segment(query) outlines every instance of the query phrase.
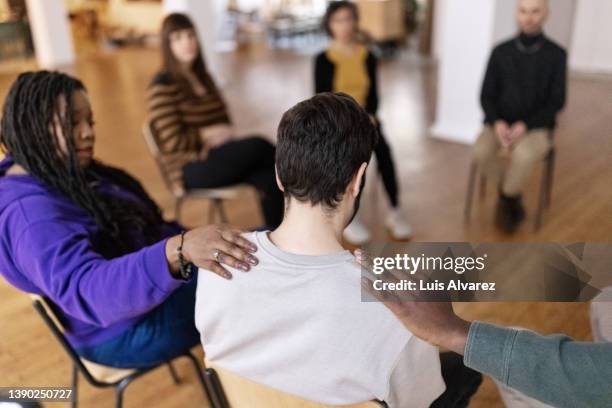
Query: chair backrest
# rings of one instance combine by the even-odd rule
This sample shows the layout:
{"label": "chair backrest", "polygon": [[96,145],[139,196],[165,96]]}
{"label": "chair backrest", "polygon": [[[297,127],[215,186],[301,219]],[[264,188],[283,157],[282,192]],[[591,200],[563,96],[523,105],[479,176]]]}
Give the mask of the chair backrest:
{"label": "chair backrest", "polygon": [[188,152],[166,153],[162,152],[151,121],[147,120],[143,125],[142,132],[147,146],[157,165],[163,180],[168,190],[176,197],[182,197],[185,193],[182,180],[182,168],[186,163],[197,159],[197,152]]}
{"label": "chair backrest", "polygon": [[136,371],[133,369],[120,369],[104,366],[81,358],[76,352],[64,335],[65,330],[64,326],[54,310],[50,301],[44,297],[39,295],[31,294],[30,296],[34,307],[60,344],[71,359],[90,383],[99,386],[105,386],[117,382]]}
{"label": "chair backrest", "polygon": [[[306,400],[300,397],[283,392],[249,380],[215,366],[207,364],[208,370],[214,370],[218,377],[225,399],[231,408],[239,408],[243,407],[256,408],[283,408],[287,407],[298,408],[337,408],[338,406],[328,405]],[[365,401],[354,405],[341,406],[345,408],[379,408],[387,406],[383,403],[378,401]]]}

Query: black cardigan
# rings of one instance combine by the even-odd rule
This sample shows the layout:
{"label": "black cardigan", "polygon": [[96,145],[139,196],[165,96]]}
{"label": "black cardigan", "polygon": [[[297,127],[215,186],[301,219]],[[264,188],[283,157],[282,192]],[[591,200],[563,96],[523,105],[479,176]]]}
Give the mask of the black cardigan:
{"label": "black cardigan", "polygon": [[[315,61],[314,73],[315,93],[326,92],[333,92],[333,83],[335,71],[335,65],[328,58],[325,50],[316,56]],[[378,107],[377,65],[377,59],[372,52],[369,51],[366,60],[367,72],[370,82],[370,86],[368,94],[366,98],[366,103],[365,110],[372,115],[376,114]]]}

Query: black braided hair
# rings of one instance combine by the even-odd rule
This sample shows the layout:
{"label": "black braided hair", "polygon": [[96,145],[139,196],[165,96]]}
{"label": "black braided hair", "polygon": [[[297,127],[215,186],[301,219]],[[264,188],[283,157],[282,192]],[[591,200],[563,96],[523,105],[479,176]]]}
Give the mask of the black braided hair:
{"label": "black braided hair", "polygon": [[[109,258],[120,256],[138,249],[138,245],[130,238],[136,230],[152,243],[160,238],[159,226],[162,220],[158,207],[151,208],[150,201],[139,207],[135,202],[119,199],[115,196],[99,192],[92,186],[92,182],[109,174],[116,174],[110,168],[98,162],[94,162],[86,168],[82,168],[79,164],[73,137],[65,137],[67,153],[60,150],[59,137],[53,125],[55,118],[59,118],[63,135],[73,135],[73,92],[86,90],[81,81],[65,74],[57,72],[40,71],[22,73],[13,84],[5,100],[0,131],[0,143],[16,163],[51,189],[59,192],[69,198],[90,215],[98,226],[100,231],[92,240],[100,253]],[[59,101],[62,96],[66,103],[65,114],[61,115]],[[124,177],[114,181],[122,187],[126,185]]]}

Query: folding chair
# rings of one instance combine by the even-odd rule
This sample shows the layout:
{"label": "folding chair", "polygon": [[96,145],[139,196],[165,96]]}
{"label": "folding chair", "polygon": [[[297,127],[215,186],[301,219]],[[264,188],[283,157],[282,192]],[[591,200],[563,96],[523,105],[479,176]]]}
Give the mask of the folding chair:
{"label": "folding chair", "polygon": [[[552,143],[550,148],[544,159],[544,165],[543,172],[540,184],[540,190],[534,225],[534,231],[538,231],[542,223],[542,217],[544,210],[549,208],[551,202],[556,152],[555,146]],[[470,219],[473,200],[473,196],[475,192],[475,186],[478,173],[481,173],[480,178],[479,187],[481,200],[486,196],[486,176],[483,172],[479,172],[478,162],[472,161],[469,173],[467,191],[464,212],[464,219],[467,224]],[[554,139],[552,131],[550,137],[551,141]]]}
{"label": "folding chair", "polygon": [[[240,408],[244,407],[253,408],[332,408],[337,406],[318,403],[306,400],[297,396],[291,395],[251,381],[218,367],[212,366],[207,362],[206,364],[208,368],[205,371],[205,375],[210,387],[212,402],[212,408]],[[383,408],[388,406],[381,401],[367,401],[360,403],[341,407],[348,408]]]}
{"label": "folding chair", "polygon": [[162,153],[150,121],[146,121],[143,126],[142,132],[148,148],[156,163],[166,187],[175,199],[175,219],[180,222],[182,206],[185,200],[193,198],[210,200],[210,205],[208,217],[209,224],[215,221],[217,215],[220,222],[225,223],[229,221],[224,210],[223,201],[236,198],[239,194],[247,186],[240,184],[218,188],[194,189],[185,190],[182,179],[182,168],[184,164],[197,159],[197,153],[181,152],[169,154],[167,153]]}
{"label": "folding chair", "polygon": [[[78,377],[79,371],[91,385],[98,388],[115,388],[115,406],[119,408],[123,407],[123,396],[128,385],[138,378],[162,365],[167,365],[173,380],[175,384],[179,384],[180,380],[170,360],[158,365],[145,368],[125,369],[106,366],[89,361],[79,356],[69,343],[64,335],[64,328],[53,309],[51,302],[39,295],[31,295],[33,305],[62,347],[69,356],[73,363],[71,388],[73,393],[72,407],[76,408],[78,400]],[[196,357],[187,349],[180,357],[187,357],[192,363],[207,399],[211,403],[211,397],[205,381],[202,369]]]}

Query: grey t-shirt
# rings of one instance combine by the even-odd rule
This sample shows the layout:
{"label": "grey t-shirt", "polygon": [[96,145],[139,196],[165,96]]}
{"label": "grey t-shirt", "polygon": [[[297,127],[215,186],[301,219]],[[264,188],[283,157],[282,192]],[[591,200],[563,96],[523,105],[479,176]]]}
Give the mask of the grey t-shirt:
{"label": "grey t-shirt", "polygon": [[361,302],[360,268],[349,251],[324,256],[297,255],[281,250],[270,241],[266,232],[256,232],[244,235],[258,246],[259,264],[248,273],[232,269],[233,279],[227,280],[207,271],[199,271],[196,306],[196,321],[207,359],[216,365],[252,381],[320,403],[343,405],[374,399],[384,400],[392,407],[427,407],[446,389],[441,375],[438,350],[415,337],[379,302]]}

